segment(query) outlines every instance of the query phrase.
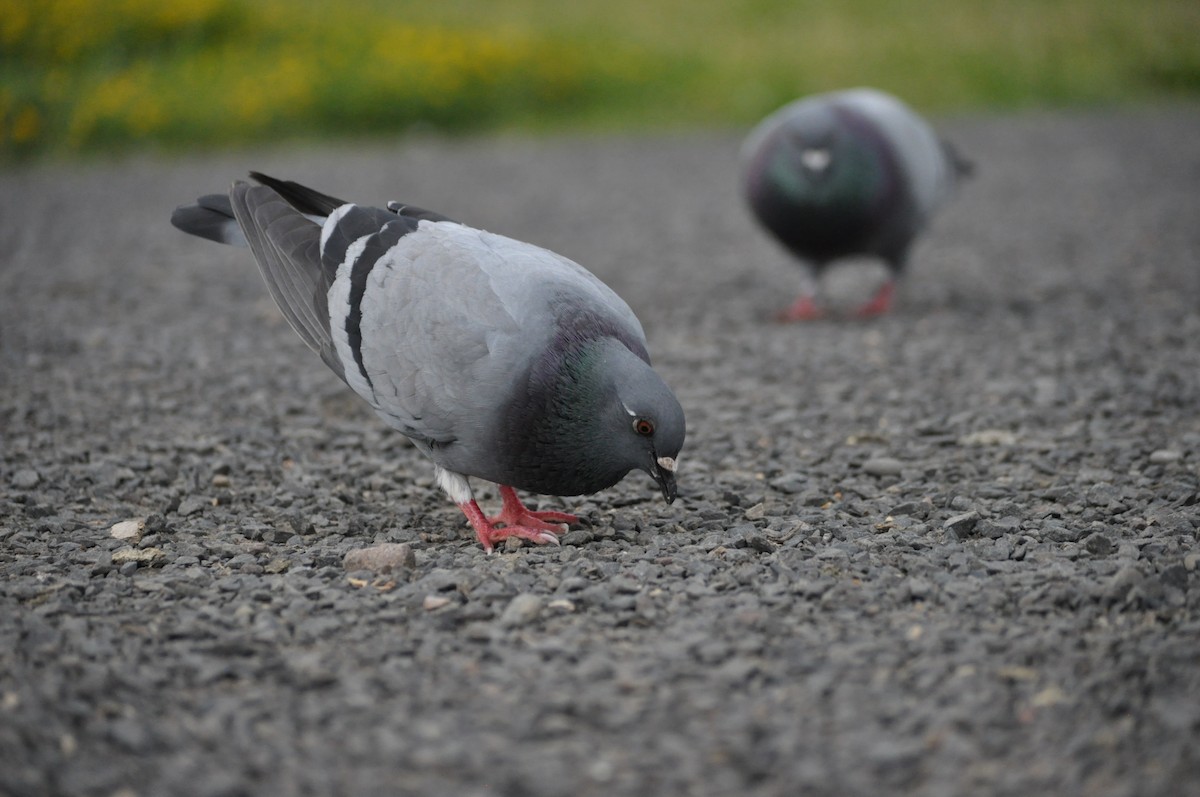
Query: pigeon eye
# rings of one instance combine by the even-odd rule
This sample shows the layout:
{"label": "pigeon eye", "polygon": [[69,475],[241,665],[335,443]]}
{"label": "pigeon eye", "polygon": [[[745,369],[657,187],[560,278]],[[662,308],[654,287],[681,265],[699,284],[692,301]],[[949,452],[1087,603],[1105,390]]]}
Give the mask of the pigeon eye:
{"label": "pigeon eye", "polygon": [[642,436],[649,436],[653,434],[655,429],[654,424],[649,420],[642,418],[640,418],[634,421],[633,427],[636,433]]}

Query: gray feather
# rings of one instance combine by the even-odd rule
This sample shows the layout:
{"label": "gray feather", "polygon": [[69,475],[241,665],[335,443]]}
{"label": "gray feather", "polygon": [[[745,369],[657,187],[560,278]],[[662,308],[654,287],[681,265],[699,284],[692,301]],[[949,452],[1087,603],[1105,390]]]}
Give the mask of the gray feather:
{"label": "gray feather", "polygon": [[326,273],[321,267],[320,248],[321,227],[298,212],[272,189],[238,181],[230,192],[231,205],[272,297],[292,327],[312,350],[341,377],[345,378],[343,365],[335,352],[329,328],[329,315],[326,299],[329,286]]}

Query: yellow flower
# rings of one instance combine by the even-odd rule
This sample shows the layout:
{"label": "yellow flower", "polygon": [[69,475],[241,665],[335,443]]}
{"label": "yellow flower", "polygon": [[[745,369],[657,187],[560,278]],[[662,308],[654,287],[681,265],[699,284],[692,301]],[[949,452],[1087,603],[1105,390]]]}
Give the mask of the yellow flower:
{"label": "yellow flower", "polygon": [[11,127],[11,138],[14,143],[19,145],[28,144],[36,139],[42,128],[41,115],[34,106],[25,106],[18,111],[13,120]]}

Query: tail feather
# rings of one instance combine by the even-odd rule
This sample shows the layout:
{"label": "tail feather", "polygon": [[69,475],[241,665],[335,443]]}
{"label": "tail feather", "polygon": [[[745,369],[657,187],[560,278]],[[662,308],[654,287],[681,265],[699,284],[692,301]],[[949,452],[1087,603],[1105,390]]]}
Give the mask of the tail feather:
{"label": "tail feather", "polygon": [[[251,171],[250,176],[256,181],[273,189],[295,208],[305,215],[326,217],[332,214],[334,210],[348,203],[296,182],[274,178],[259,172]],[[392,201],[387,203],[387,209],[398,216],[417,220],[442,221],[455,221],[443,214],[401,202]]]}
{"label": "tail feather", "polygon": [[304,214],[326,217],[339,207],[349,203],[310,188],[294,181],[277,179],[252,170],[249,176],[261,184],[271,188],[282,197],[293,207]]}
{"label": "tail feather", "polygon": [[211,194],[200,197],[195,204],[183,205],[176,208],[171,217],[171,223],[181,231],[220,243],[243,247],[247,246],[246,238],[236,220],[229,196],[225,194]]}
{"label": "tail feather", "polygon": [[975,163],[962,154],[961,150],[957,146],[947,139],[941,138],[939,140],[948,160],[952,166],[956,177],[959,178],[969,178],[974,176],[977,168]]}

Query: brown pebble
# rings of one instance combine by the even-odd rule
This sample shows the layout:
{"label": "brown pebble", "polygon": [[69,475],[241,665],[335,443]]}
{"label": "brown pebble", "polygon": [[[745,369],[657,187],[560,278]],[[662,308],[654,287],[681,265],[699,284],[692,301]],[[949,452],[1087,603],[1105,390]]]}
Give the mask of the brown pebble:
{"label": "brown pebble", "polygon": [[408,543],[382,543],[369,547],[350,551],[344,556],[343,564],[346,571],[368,571],[378,574],[413,568],[416,563],[414,553]]}

